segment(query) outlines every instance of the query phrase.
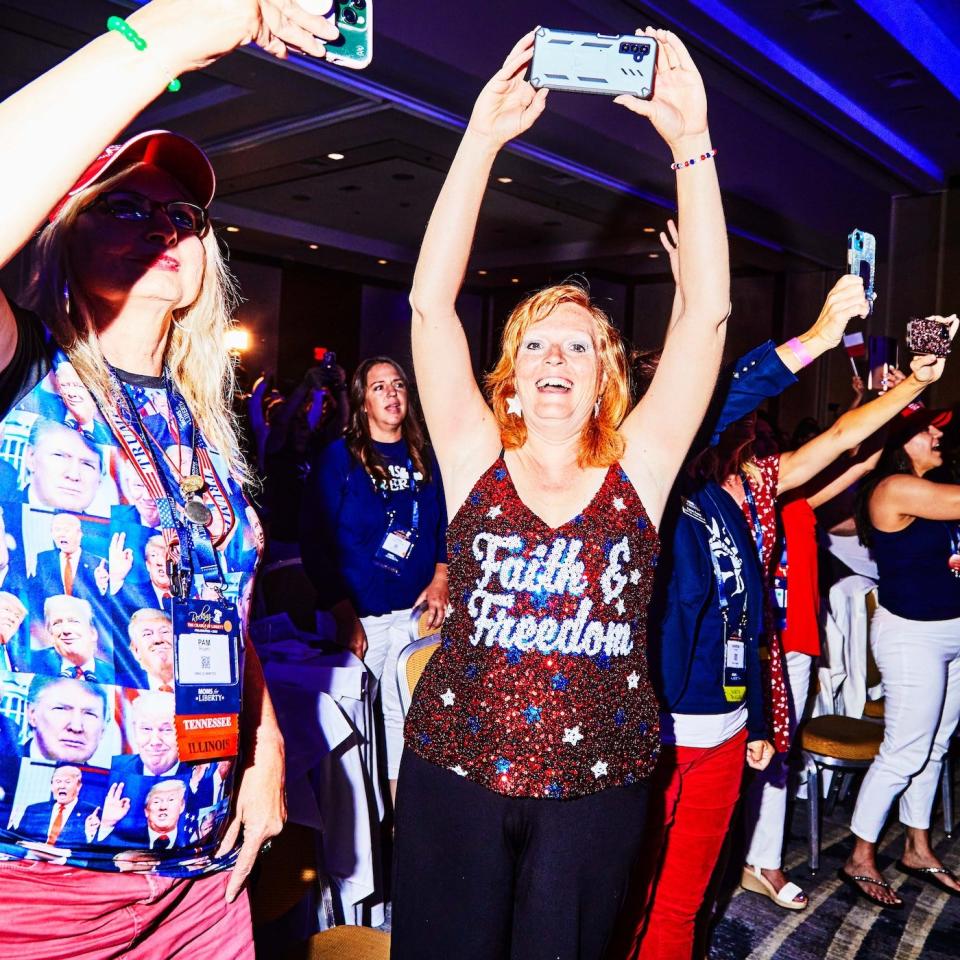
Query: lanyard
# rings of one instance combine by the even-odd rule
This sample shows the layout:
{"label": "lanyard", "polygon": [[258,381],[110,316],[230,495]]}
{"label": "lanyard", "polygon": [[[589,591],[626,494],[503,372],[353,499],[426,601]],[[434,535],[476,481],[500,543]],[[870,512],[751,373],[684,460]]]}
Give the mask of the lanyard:
{"label": "lanyard", "polygon": [[[787,591],[788,559],[786,539],[784,538],[779,563],[773,574],[773,582],[769,597],[778,613],[778,622],[781,630],[786,627]],[[765,577],[770,574],[764,561],[763,540],[763,530],[759,517],[755,499],[747,478],[741,470],[740,475],[751,517],[754,536],[762,569]]]}
{"label": "lanyard", "polygon": [[[419,504],[417,496],[417,486],[412,459],[408,456],[406,466],[410,490],[413,498],[411,524],[410,532],[415,540],[419,529]],[[390,491],[383,488],[374,478],[373,482],[388,506],[388,527],[392,528],[396,511],[389,508],[389,501]]]}
{"label": "lanyard", "polygon": [[[717,587],[717,592],[721,615],[726,628],[729,628],[729,612],[731,593],[728,597],[728,586],[730,578],[724,579],[717,556],[711,541],[709,549],[711,563]],[[723,521],[719,506],[708,491],[704,491],[714,508],[714,516],[717,522],[721,536],[725,536],[733,544],[733,539],[729,534]],[[745,593],[743,600],[739,627],[740,633],[745,630],[747,619],[747,597]]]}
{"label": "lanyard", "polygon": [[[195,560],[205,583],[223,590],[225,583],[208,530],[202,524],[189,521],[178,522],[177,504],[164,470],[159,470],[149,448],[151,438],[143,423],[136,405],[114,370],[109,368],[114,404],[104,413],[121,447],[127,452],[157,507],[163,536],[171,559],[175,559],[182,581],[170,583],[180,594],[186,594],[192,574],[191,561]],[[184,400],[173,387],[165,373],[165,389],[181,435],[191,436],[191,472],[196,474],[201,456],[212,466],[204,441]],[[201,474],[208,484],[207,469]]]}
{"label": "lanyard", "polygon": [[764,545],[762,525],[760,521],[754,495],[745,474],[741,471],[740,476],[749,510],[751,517],[753,534],[760,561],[762,566],[764,565],[763,550]]}

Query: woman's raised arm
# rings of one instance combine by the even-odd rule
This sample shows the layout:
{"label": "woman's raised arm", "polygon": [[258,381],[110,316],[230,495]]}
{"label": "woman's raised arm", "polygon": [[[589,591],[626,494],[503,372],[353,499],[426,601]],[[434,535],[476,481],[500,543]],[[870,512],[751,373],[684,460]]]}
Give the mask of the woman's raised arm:
{"label": "woman's raised arm", "polygon": [[417,263],[411,294],[413,356],[421,405],[442,472],[449,512],[452,516],[479,475],[493,460],[500,446],[499,430],[474,378],[466,338],[455,308],[468,261],[480,208],[495,157],[505,142],[526,131],[543,111],[547,90],[536,91],[522,78],[532,54],[534,33],[529,33],[514,47],[504,64],[481,92],[428,224]]}
{"label": "woman's raised arm", "polygon": [[649,390],[622,426],[627,445],[623,463],[653,519],[659,518],[676,475],[705,414],[714,387],[721,360],[729,308],[729,263],[726,231],[715,161],[705,158],[713,149],[707,122],[706,97],[701,77],[683,43],[672,32],[648,29],[644,32],[658,41],[659,49],[654,95],[650,101],[621,96],[617,102],[648,118],[670,147],[675,162],[697,161],[677,170],[679,272],[681,312],[670,328],[658,368]]}
{"label": "woman's raised arm", "polygon": [[[868,403],[847,412],[825,431],[796,450],[783,453],[780,457],[778,495],[797,488],[815,476],[845,452],[853,449],[888,422],[919,395],[926,387],[940,378],[946,360],[932,356],[917,356],[912,361],[910,375],[887,392]],[[950,326],[952,337],[958,327],[955,320]]]}
{"label": "woman's raised arm", "polygon": [[280,58],[286,54],[285,42],[320,57],[325,49],[311,34],[332,38],[338,33],[323,16],[311,16],[290,0],[154,0],[127,16],[128,23],[147,44],[141,51],[116,31],[105,32],[0,104],[0,141],[8,145],[0,154],[0,205],[5,214],[0,221],[0,264],[6,264],[28,240],[36,228],[100,152],[178,75],[206,66],[239,45],[254,41]]}

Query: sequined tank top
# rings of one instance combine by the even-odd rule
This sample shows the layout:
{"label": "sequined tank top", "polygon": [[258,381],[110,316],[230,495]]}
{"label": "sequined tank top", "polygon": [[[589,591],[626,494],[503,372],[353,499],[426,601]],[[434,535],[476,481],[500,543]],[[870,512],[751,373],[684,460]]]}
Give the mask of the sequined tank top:
{"label": "sequined tank top", "polygon": [[553,798],[576,798],[644,778],[652,772],[659,746],[658,706],[648,677],[645,622],[660,539],[629,479],[617,463],[610,468],[599,491],[584,511],[560,527],[551,528],[521,502],[502,457],[481,477],[447,529],[451,607],[442,629],[442,641],[418,684],[405,729],[406,745],[421,757],[504,795]]}

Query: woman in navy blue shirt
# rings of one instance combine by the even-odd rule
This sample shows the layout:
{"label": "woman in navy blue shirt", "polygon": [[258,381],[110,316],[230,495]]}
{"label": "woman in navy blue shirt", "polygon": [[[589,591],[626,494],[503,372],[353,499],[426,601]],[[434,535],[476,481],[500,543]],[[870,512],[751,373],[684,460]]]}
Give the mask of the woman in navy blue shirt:
{"label": "woman in navy blue shirt", "polygon": [[398,654],[409,640],[408,625],[412,607],[427,605],[430,628],[440,628],[448,602],[445,542],[446,515],[439,469],[410,403],[406,373],[389,357],[373,357],[360,364],[352,380],[350,394],[350,423],[344,438],[329,445],[316,460],[309,476],[302,514],[301,545],[304,565],[319,594],[320,605],[334,613],[341,642],[362,658],[378,680],[385,675],[381,696],[391,792],[395,790],[403,742],[403,715],[396,676]]}

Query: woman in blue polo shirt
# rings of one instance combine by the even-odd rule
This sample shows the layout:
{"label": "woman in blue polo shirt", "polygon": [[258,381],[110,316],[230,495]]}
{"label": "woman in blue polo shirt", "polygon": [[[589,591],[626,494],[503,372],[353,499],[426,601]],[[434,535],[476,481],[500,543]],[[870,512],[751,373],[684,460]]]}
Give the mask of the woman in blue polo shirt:
{"label": "woman in blue polo shirt", "polygon": [[320,605],[335,614],[340,640],[362,658],[378,680],[385,675],[381,696],[391,792],[395,789],[403,743],[403,715],[396,678],[397,656],[409,639],[408,626],[411,609],[425,602],[429,611],[429,625],[437,629],[443,621],[448,601],[445,542],[446,514],[439,470],[409,399],[407,376],[397,362],[385,356],[363,360],[352,379],[350,394],[350,424],[344,438],[328,445],[311,469],[302,513],[301,542],[304,565],[318,592]]}

